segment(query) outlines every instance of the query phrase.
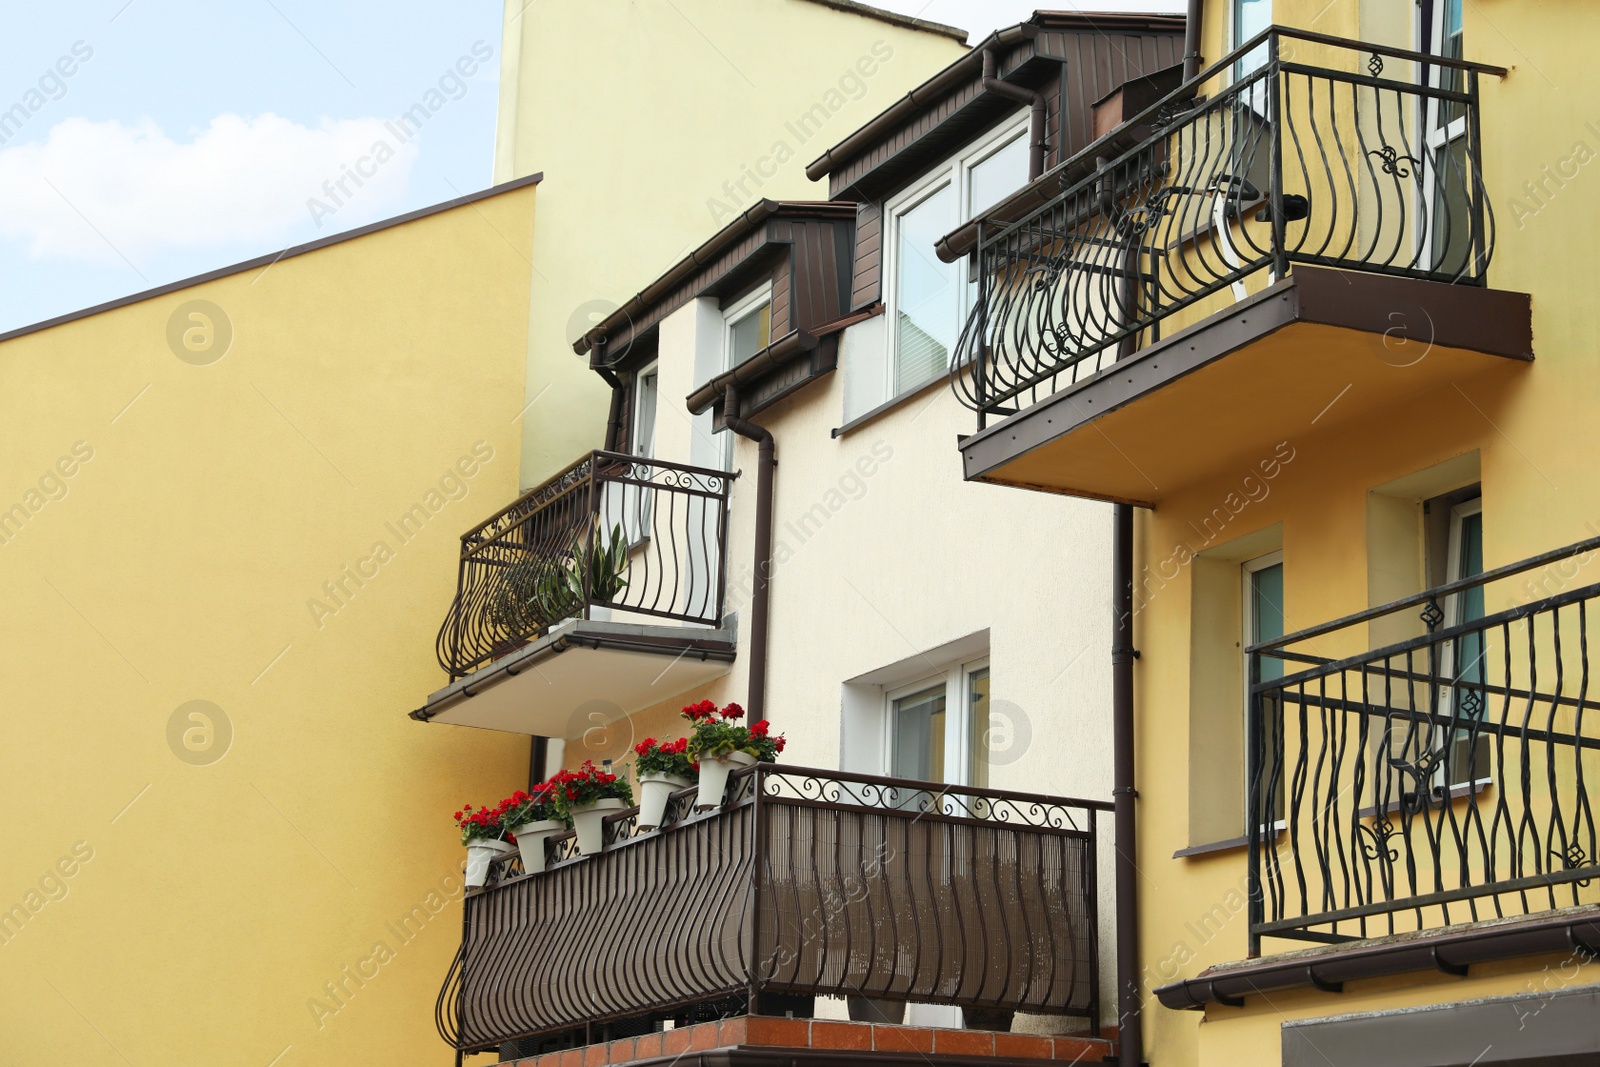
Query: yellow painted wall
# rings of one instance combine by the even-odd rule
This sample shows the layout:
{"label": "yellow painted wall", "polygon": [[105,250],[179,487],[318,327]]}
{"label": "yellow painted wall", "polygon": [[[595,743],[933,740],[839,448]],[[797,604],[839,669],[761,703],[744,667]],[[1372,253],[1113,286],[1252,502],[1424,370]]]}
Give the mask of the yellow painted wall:
{"label": "yellow painted wall", "polygon": [[[5,678],[0,804],[0,1063],[279,1065],[445,1062],[450,1054],[433,1031],[432,1002],[459,939],[460,859],[449,814],[464,801],[496,800],[525,779],[526,738],[419,725],[404,715],[441,681],[432,638],[453,593],[458,533],[511,498],[515,490],[535,187],[524,187],[359,238],[0,343],[0,513],[0,636]],[[168,347],[169,320],[190,300],[211,301],[232,325],[226,354]],[[210,744],[190,714],[189,701],[212,702]],[[344,584],[337,601],[322,584]]]}
{"label": "yellow painted wall", "polygon": [[[1402,408],[1338,414],[1290,438],[1295,457],[1270,484],[1270,493],[1240,511],[1217,542],[1282,523],[1287,629],[1309,626],[1369,606],[1368,490],[1477,449],[1482,459],[1486,566],[1493,567],[1594,535],[1600,527],[1600,485],[1592,459],[1600,450],[1600,426],[1594,418],[1600,376],[1589,261],[1600,216],[1600,111],[1593,108],[1600,80],[1582,45],[1600,26],[1600,12],[1575,0],[1546,4],[1486,0],[1466,6],[1467,57],[1512,68],[1510,76],[1483,82],[1484,178],[1498,223],[1491,286],[1533,294],[1535,363],[1449,385]],[[1194,859],[1172,859],[1189,841],[1191,574],[1187,567],[1174,581],[1154,583],[1136,622],[1141,839],[1142,945],[1146,990],[1246,955],[1243,850]],[[1151,1061],[1166,1064],[1277,1064],[1280,1026],[1287,1019],[1395,1008],[1494,995],[1543,992],[1600,979],[1598,969],[1539,958],[1474,969],[1470,980],[1414,975],[1350,985],[1342,996],[1309,992],[1250,999],[1247,1010],[1214,1008],[1205,1016],[1169,1011],[1148,1000],[1145,1049]],[[1237,488],[1244,470],[1228,470],[1139,516],[1139,560],[1148,567],[1167,557],[1179,541],[1202,547],[1192,526]],[[1319,0],[1277,0],[1275,21],[1330,33],[1398,42],[1382,5],[1325,5]],[[1228,4],[1207,4],[1206,56],[1220,56]],[[1294,944],[1268,940],[1264,951],[1283,951]],[[1593,564],[1577,581],[1600,580]]]}
{"label": "yellow painted wall", "polygon": [[[524,425],[522,485],[535,485],[602,441],[609,393],[569,343],[757,199],[828,199],[827,185],[806,180],[804,166],[965,51],[955,39],[799,0],[607,0],[565,5],[507,0],[496,180],[543,171],[541,223],[535,241],[526,400],[538,399]],[[814,124],[800,127],[801,116],[816,108]]]}

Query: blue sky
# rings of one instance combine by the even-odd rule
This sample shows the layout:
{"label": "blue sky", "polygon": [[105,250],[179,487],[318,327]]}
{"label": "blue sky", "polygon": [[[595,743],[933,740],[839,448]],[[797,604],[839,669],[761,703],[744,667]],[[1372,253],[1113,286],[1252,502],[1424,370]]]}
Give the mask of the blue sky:
{"label": "blue sky", "polygon": [[[490,181],[497,96],[501,14],[499,0],[390,0],[377,18],[371,5],[297,0],[76,0],[72,3],[13,5],[0,44],[0,271],[0,331],[482,188]],[[396,151],[366,184],[336,205],[321,187],[358,161],[391,122],[418,102],[440,103],[418,135]],[[461,78],[455,64],[477,65],[473,46],[490,57],[471,78]],[[334,211],[316,219],[306,203],[315,196]]]}
{"label": "blue sky", "polygon": [[[12,5],[0,44],[0,332],[481,189],[490,183],[497,98],[502,0],[392,0],[381,7],[336,0],[73,0],[69,3]],[[880,0],[881,6],[970,29],[973,38],[1028,16],[1036,0]],[[1181,6],[1177,0],[1100,0],[1089,9],[1161,10]],[[420,103],[428,108],[424,129],[402,139],[390,124]],[[344,179],[349,167],[370,175],[359,187]],[[392,154],[374,159],[371,148],[381,140]]]}

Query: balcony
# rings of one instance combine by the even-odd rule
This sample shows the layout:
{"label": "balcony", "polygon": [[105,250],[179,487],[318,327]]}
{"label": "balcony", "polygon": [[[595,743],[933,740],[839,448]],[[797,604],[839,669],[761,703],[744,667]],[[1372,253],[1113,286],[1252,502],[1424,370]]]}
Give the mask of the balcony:
{"label": "balcony", "polygon": [[662,829],[640,833],[631,810],[608,818],[605,851],[594,856],[575,855],[571,836],[554,838],[545,872],[526,876],[513,857],[490,886],[465,898],[464,941],[440,995],[438,1021],[446,1042],[467,1053],[515,1042],[526,1053],[660,1032],[665,1021],[685,1024],[747,1014],[808,1017],[819,994],[1081,1016],[1098,1035],[1097,924],[1097,816],[1108,804],[763,764],[734,773],[723,807],[693,814],[694,789],[675,794]]}
{"label": "balcony", "polygon": [[[1481,375],[1512,375],[1532,357],[1530,298],[1487,288],[1495,221],[1480,172],[1479,81],[1501,69],[1273,26],[1046,177],[1047,199],[1037,183],[976,228],[977,301],[958,345],[952,380],[956,394],[979,415],[979,432],[961,443],[967,478],[1149,506],[1211,474],[1268,457],[1281,441],[1418,398]],[[941,255],[966,248],[952,235]]]}
{"label": "balcony", "polygon": [[573,709],[606,707],[612,716],[627,714],[727,671],[735,651],[733,633],[723,628],[730,473],[603,451],[595,451],[462,535],[457,592],[437,637],[437,659],[453,680],[411,715],[423,720],[559,737],[569,736]]}
{"label": "balcony", "polygon": [[[1328,945],[1327,954],[1301,952],[1210,972],[1160,992],[1170,1007],[1196,1007],[1242,994],[1434,968],[1463,976],[1471,964],[1542,952],[1594,952],[1600,945],[1600,850],[1589,782],[1600,782],[1600,682],[1591,675],[1589,623],[1600,585],[1576,585],[1575,577],[1600,548],[1597,538],[1252,647],[1248,737],[1251,956],[1268,940]],[[1347,653],[1379,633],[1388,638],[1380,647]],[[1528,591],[1548,594],[1523,603]]]}

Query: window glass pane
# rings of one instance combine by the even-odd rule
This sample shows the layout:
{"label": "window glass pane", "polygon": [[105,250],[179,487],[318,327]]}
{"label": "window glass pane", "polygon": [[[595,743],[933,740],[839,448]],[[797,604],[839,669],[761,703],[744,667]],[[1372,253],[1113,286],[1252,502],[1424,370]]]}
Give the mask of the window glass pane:
{"label": "window glass pane", "polygon": [[653,438],[657,398],[657,372],[652,370],[638,374],[636,381],[636,420],[633,438],[633,450],[636,455],[651,456],[653,451]]}
{"label": "window glass pane", "polygon": [[771,343],[771,314],[770,303],[763,303],[759,308],[753,309],[734,322],[730,330],[729,367],[737,366]]}
{"label": "window glass pane", "polygon": [[[1281,562],[1247,572],[1247,592],[1250,627],[1247,636],[1251,644],[1284,636],[1283,599],[1283,570]],[[1278,766],[1280,775],[1273,795],[1265,798],[1269,824],[1277,822],[1282,816],[1286,778],[1282,775],[1283,743],[1283,701],[1265,698],[1261,703],[1262,718],[1260,742],[1268,756],[1268,767]],[[1285,672],[1285,660],[1264,655],[1259,658],[1259,681],[1272,681],[1282,678]],[[1262,791],[1274,788],[1268,779],[1261,782]]]}
{"label": "window glass pane", "polygon": [[1432,269],[1454,276],[1461,274],[1471,266],[1472,211],[1469,195],[1471,179],[1466,151],[1467,140],[1465,136],[1458,136],[1433,152],[1433,170],[1430,192],[1433,204],[1430,239],[1432,244],[1433,260]]}
{"label": "window glass pane", "polygon": [[1027,135],[1023,134],[1014,138],[1004,146],[969,169],[969,199],[966,217],[970,219],[977,216],[1020,188],[1027,181],[1029,148]]}
{"label": "window glass pane", "polygon": [[971,720],[971,737],[970,741],[971,761],[969,784],[979,787],[987,787],[989,783],[990,752],[996,741],[991,730],[989,695],[989,670],[985,668],[968,674],[968,697]]}
{"label": "window glass pane", "polygon": [[896,699],[893,703],[893,731],[892,776],[938,782],[944,782],[945,689],[940,685],[913,695]]}
{"label": "window glass pane", "polygon": [[[1272,24],[1272,9],[1271,0],[1234,0],[1234,38],[1231,47],[1236,48]],[[1259,68],[1266,62],[1267,50],[1264,45],[1249,53],[1236,64],[1235,73],[1236,80]]]}
{"label": "window glass pane", "polygon": [[[1283,636],[1284,628],[1282,604],[1283,592],[1283,571],[1281,562],[1250,573],[1250,587],[1252,630],[1250,637],[1251,643],[1272,640]],[[1260,664],[1260,677],[1261,681],[1274,680],[1283,677],[1284,662],[1276,657],[1262,656]]]}
{"label": "window glass pane", "polygon": [[961,265],[941,263],[934,251],[935,242],[955,226],[955,191],[949,184],[896,219],[896,302],[894,392],[897,396],[946,374],[958,331],[958,286]]}
{"label": "window glass pane", "polygon": [[[1482,632],[1468,632],[1450,644],[1454,682],[1450,689],[1459,722],[1469,722],[1482,716],[1487,703],[1481,690],[1473,689],[1486,683],[1485,636]],[[1457,727],[1451,756],[1449,782],[1453,785],[1491,777],[1487,738],[1481,735],[1474,738],[1471,728]],[[1454,515],[1456,556],[1451,562],[1450,581],[1483,574],[1482,514],[1459,514]],[[1485,614],[1484,588],[1480,586],[1456,595],[1452,623],[1460,624],[1483,618]]]}

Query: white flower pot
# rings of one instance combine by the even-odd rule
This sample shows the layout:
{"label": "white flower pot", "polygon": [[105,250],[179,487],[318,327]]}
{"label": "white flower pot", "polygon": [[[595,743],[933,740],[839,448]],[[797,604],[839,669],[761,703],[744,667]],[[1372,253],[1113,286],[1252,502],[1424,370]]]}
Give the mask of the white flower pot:
{"label": "white flower pot", "polygon": [[593,856],[603,850],[603,821],[605,817],[628,807],[624,801],[614,798],[608,798],[571,810],[580,853]]}
{"label": "white flower pot", "polygon": [[493,839],[472,839],[467,846],[467,861],[465,875],[465,886],[470,887],[481,887],[485,885],[492,860],[512,850],[512,846],[503,840]]}
{"label": "white flower pot", "polygon": [[729,775],[735,769],[751,766],[757,762],[755,756],[737,750],[720,757],[700,760],[698,808],[702,810],[718,807],[722,804]]}
{"label": "white flower pot", "polygon": [[655,829],[661,825],[671,793],[688,787],[694,782],[681,776],[656,772],[643,774],[639,778],[640,791],[639,812],[636,825],[642,830]]}
{"label": "white flower pot", "polygon": [[544,872],[546,860],[546,844],[547,839],[565,832],[567,828],[565,822],[558,820],[544,820],[528,823],[512,829],[511,833],[515,836],[525,872],[530,874]]}

